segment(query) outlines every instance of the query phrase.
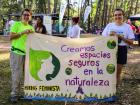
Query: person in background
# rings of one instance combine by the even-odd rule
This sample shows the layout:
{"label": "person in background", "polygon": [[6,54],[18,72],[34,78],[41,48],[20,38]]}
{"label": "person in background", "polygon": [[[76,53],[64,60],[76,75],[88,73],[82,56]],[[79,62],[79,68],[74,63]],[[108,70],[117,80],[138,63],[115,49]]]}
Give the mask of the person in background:
{"label": "person in background", "polygon": [[14,24],[15,20],[14,22],[13,17],[11,17],[9,23],[9,27],[10,27]]}
{"label": "person in background", "polygon": [[79,18],[80,17],[73,17],[72,20],[72,27],[69,28],[67,37],[70,38],[80,38],[80,33],[81,29],[79,25],[78,26]]}
{"label": "person in background", "polygon": [[25,45],[27,37],[29,34],[34,32],[34,28],[30,25],[29,26],[29,22],[31,15],[31,11],[28,9],[24,9],[22,12],[21,21],[18,21],[14,23],[11,27],[10,32],[11,47],[10,58],[10,64],[12,75],[11,73],[12,81],[12,87],[11,96],[10,98],[11,102],[16,103],[18,100],[20,96],[20,87],[21,79],[23,76],[22,74],[24,69],[25,57],[26,54],[25,49],[26,46]]}
{"label": "person in background", "polygon": [[135,40],[137,41],[138,39],[139,31],[138,26],[135,25],[135,21],[130,21],[132,20],[128,19],[127,23],[130,25],[133,31],[135,36]]}
{"label": "person in background", "polygon": [[57,33],[56,30],[56,21],[54,20],[52,20],[52,34],[56,34]]}
{"label": "person in background", "polygon": [[43,34],[47,34],[47,32],[46,28],[43,24],[43,20],[39,15],[36,19],[35,32]]}
{"label": "person in background", "polygon": [[5,26],[4,35],[9,35],[10,31],[10,27],[14,24],[15,20],[14,22],[13,17],[9,17],[9,19],[7,19]]}
{"label": "person in background", "polygon": [[59,25],[59,21],[53,20],[52,23],[52,34],[61,34],[64,29],[65,28],[61,25],[63,24]]}
{"label": "person in background", "polygon": [[124,16],[124,11],[122,9],[118,8],[119,9],[115,9],[114,14],[114,21],[113,23],[109,23],[105,28],[102,33],[103,36],[114,36],[118,37],[118,45],[117,60],[117,85],[119,85],[121,79],[120,75],[121,77],[121,73],[123,65],[127,63],[127,46],[128,44],[132,45],[135,37],[132,28],[131,30],[131,26],[128,24],[123,22]]}
{"label": "person in background", "polygon": [[32,25],[35,29],[35,27],[37,23],[36,19],[34,18],[32,18]]}
{"label": "person in background", "polygon": [[10,20],[8,18],[5,25],[4,35],[9,35],[10,30],[9,23]]}
{"label": "person in background", "polygon": [[139,31],[138,37],[139,47],[140,45],[140,26],[138,26],[138,33]]}

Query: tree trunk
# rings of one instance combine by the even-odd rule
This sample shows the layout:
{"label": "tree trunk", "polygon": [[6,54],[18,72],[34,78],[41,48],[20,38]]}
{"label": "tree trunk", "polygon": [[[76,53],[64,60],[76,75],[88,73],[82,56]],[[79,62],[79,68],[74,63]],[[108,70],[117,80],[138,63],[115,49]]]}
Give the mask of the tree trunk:
{"label": "tree trunk", "polygon": [[50,4],[51,6],[50,0],[47,0],[47,4],[48,8],[47,14],[50,14],[51,12],[51,8]]}
{"label": "tree trunk", "polygon": [[58,0],[54,0],[54,6],[53,13],[57,13],[57,10]]}
{"label": "tree trunk", "polygon": [[140,0],[137,0],[135,5],[136,5],[134,10],[134,14],[138,13],[137,12],[139,1]]}
{"label": "tree trunk", "polygon": [[99,20],[100,13],[101,9],[101,0],[98,0],[97,7],[96,14],[94,18],[94,23],[92,24],[97,25],[97,23]]}

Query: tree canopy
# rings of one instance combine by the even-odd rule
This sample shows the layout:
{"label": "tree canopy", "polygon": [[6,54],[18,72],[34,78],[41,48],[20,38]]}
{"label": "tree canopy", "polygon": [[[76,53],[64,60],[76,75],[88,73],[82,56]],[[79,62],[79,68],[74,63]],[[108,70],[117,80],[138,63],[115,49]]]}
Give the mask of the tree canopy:
{"label": "tree canopy", "polygon": [[[125,12],[125,17],[127,18],[132,15],[134,15],[140,13],[140,0],[85,0],[85,1],[83,7],[81,3],[83,0],[74,0],[74,2],[71,1],[73,0],[66,0],[68,3],[67,8],[65,12],[66,17],[67,16],[69,15],[71,17],[75,16],[79,16],[80,18],[80,25],[90,32],[93,26],[95,25],[101,28],[102,28],[108,23],[111,21],[112,21],[113,13],[114,9],[117,8],[122,8]],[[6,14],[19,13],[25,8],[27,8],[31,9],[33,13],[37,13],[50,14],[55,13],[59,14],[61,0],[0,0],[0,15],[3,16]],[[91,6],[91,12],[87,21],[84,24],[83,21],[84,13],[87,6]]]}

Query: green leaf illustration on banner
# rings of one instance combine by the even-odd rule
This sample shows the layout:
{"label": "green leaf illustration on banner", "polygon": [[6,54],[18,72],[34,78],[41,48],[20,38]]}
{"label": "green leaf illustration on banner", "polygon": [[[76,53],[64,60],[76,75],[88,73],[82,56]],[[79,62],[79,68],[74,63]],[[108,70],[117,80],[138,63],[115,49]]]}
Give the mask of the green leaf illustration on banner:
{"label": "green leaf illustration on banner", "polygon": [[77,95],[74,95],[73,98],[77,98]]}
{"label": "green leaf illustration on banner", "polygon": [[64,96],[62,92],[61,94],[62,98]]}
{"label": "green leaf illustration on banner", "polygon": [[36,93],[34,93],[33,96],[36,96]]}
{"label": "green leaf illustration on banner", "polygon": [[55,96],[56,97],[58,97],[59,96],[57,92]]}
{"label": "green leaf illustration on banner", "polygon": [[69,98],[71,98],[71,92],[69,95]]}
{"label": "green leaf illustration on banner", "polygon": [[94,97],[97,98],[98,98],[98,95],[96,93]]}
{"label": "green leaf illustration on banner", "polygon": [[94,94],[90,93],[90,97],[94,96],[92,95]]}
{"label": "green leaf illustration on banner", "polygon": [[54,67],[53,69],[53,73],[51,74],[46,74],[46,80],[48,81],[53,79],[51,78],[55,78],[59,72],[60,68],[60,63],[58,58],[52,53],[48,51],[35,50],[31,49],[30,48],[29,55],[29,59],[30,59],[29,63],[30,73],[31,75],[35,80],[42,81],[42,80],[38,75],[39,70],[40,72],[41,66],[43,62],[42,60],[46,60],[51,57],[52,57],[52,61],[51,62]]}
{"label": "green leaf illustration on banner", "polygon": [[113,74],[115,71],[115,65],[113,64],[108,64],[106,68],[106,69],[109,74]]}
{"label": "green leaf illustration on banner", "polygon": [[48,94],[46,94],[45,97],[48,97]]}
{"label": "green leaf illustration on banner", "polygon": [[112,97],[112,94],[110,92],[109,97]]}
{"label": "green leaf illustration on banner", "polygon": [[101,100],[103,98],[101,94],[100,97]]}
{"label": "green leaf illustration on banner", "polygon": [[107,96],[105,94],[103,98],[107,98]]}
{"label": "green leaf illustration on banner", "polygon": [[113,93],[113,96],[116,96],[116,93]]}
{"label": "green leaf illustration on banner", "polygon": [[65,94],[65,97],[67,97],[67,94]]}
{"label": "green leaf illustration on banner", "polygon": [[28,93],[25,93],[25,96],[28,96]]}
{"label": "green leaf illustration on banner", "polygon": [[82,99],[82,96],[80,94],[79,99]]}
{"label": "green leaf illustration on banner", "polygon": [[108,48],[110,49],[114,49],[116,46],[116,42],[113,40],[109,40],[107,43]]}
{"label": "green leaf illustration on banner", "polygon": [[43,92],[42,97],[45,97],[45,94]]}
{"label": "green leaf illustration on banner", "polygon": [[54,95],[52,94],[49,96],[54,97]]}
{"label": "green leaf illustration on banner", "polygon": [[84,98],[88,98],[88,97],[85,93]]}

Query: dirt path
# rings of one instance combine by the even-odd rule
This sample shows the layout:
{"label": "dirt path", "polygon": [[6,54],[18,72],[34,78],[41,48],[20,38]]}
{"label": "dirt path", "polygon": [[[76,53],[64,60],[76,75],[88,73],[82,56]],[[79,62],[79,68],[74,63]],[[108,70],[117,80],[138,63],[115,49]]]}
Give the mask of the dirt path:
{"label": "dirt path", "polygon": [[136,47],[133,49],[129,49],[128,58],[128,62],[126,66],[123,71],[123,75],[124,73],[123,78],[124,79],[135,79],[140,80],[140,47]]}

